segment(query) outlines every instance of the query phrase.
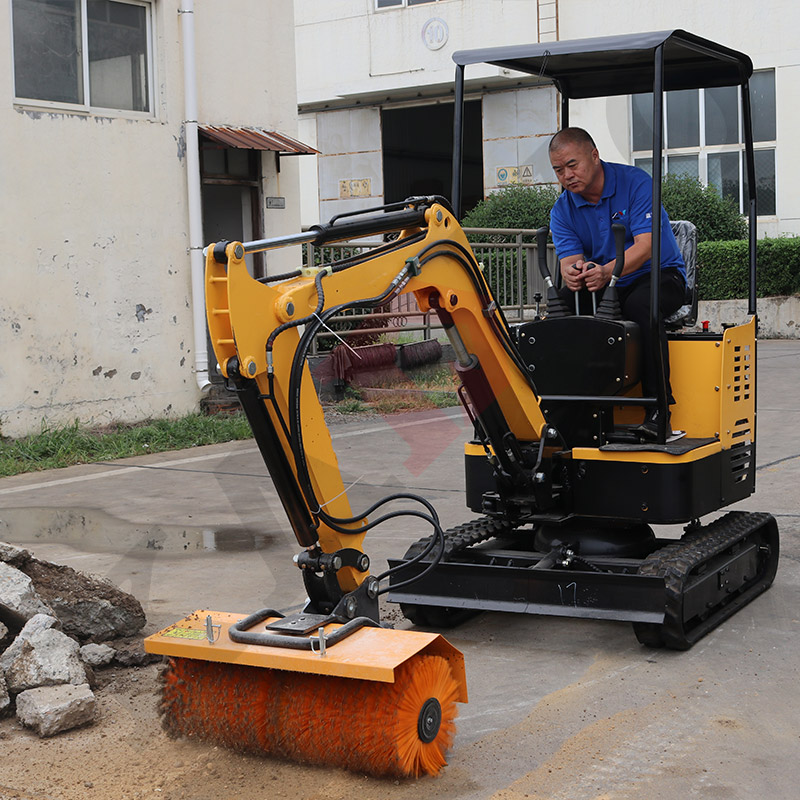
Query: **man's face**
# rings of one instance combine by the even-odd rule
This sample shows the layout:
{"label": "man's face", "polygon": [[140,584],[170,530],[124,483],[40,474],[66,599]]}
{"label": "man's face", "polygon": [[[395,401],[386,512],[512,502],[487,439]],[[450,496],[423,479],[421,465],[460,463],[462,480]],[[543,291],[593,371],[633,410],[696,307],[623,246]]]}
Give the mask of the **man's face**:
{"label": "man's face", "polygon": [[582,143],[566,143],[550,153],[550,160],[557,178],[563,187],[569,191],[583,195],[588,190],[597,190],[598,186],[602,187],[602,167],[597,149]]}

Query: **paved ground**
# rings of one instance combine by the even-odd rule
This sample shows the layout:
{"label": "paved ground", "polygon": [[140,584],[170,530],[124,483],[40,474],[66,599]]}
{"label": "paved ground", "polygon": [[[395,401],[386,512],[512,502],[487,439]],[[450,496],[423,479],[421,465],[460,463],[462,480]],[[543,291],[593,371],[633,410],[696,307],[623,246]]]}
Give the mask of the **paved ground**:
{"label": "paved ground", "polygon": [[[800,619],[800,512],[797,501],[800,472],[800,341],[770,341],[759,343],[758,492],[738,507],[773,512],[782,532],[782,562],[773,588],[686,653],[647,650],[638,644],[628,624],[486,613],[447,635],[466,655],[471,702],[461,710],[458,735],[447,769],[439,780],[398,784],[251,759],[228,762],[228,768],[242,770],[242,788],[214,789],[214,777],[179,769],[165,786],[148,783],[132,768],[119,779],[137,782],[140,793],[118,782],[118,797],[244,798],[256,796],[245,777],[270,775],[270,797],[371,797],[515,798],[742,798],[795,798],[800,784],[800,702],[797,691]],[[291,556],[297,550],[253,442],[242,442],[0,480],[0,539],[26,545],[35,555],[107,576],[143,601],[152,631],[200,606],[246,612],[265,605],[288,609],[302,603],[304,592]],[[463,504],[462,444],[470,429],[459,409],[333,424],[335,447],[356,509],[398,487],[415,487],[432,500],[447,526],[473,517]],[[384,528],[366,541],[376,567],[428,531],[406,527]],[[74,797],[49,785],[32,794],[0,763],[0,796]],[[32,738],[25,741],[26,757],[35,758],[46,745]],[[193,744],[180,758],[205,758],[205,745]],[[155,705],[155,697],[145,692],[129,702]],[[0,737],[11,737],[11,721],[0,727]],[[79,752],[88,733],[73,734]],[[144,741],[157,732],[138,731]]]}

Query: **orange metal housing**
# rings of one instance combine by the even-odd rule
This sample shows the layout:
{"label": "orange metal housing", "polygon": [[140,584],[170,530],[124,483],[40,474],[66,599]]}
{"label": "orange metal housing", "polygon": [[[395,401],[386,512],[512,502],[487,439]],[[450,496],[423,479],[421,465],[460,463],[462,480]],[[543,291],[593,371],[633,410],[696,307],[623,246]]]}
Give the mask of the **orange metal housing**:
{"label": "orange metal housing", "polygon": [[[463,655],[440,635],[418,631],[365,627],[333,646],[327,647],[323,656],[318,649],[314,652],[257,645],[239,644],[230,640],[228,633],[230,625],[243,619],[247,615],[205,610],[198,610],[183,619],[144,640],[145,651],[160,655],[315,674],[393,683],[396,669],[417,654],[437,655],[446,658],[459,689],[458,702],[468,702]],[[208,640],[209,617],[215,642]],[[259,629],[278,618],[271,618],[253,629]],[[325,628],[329,633],[340,625],[332,624]],[[308,638],[316,639],[316,633]]]}

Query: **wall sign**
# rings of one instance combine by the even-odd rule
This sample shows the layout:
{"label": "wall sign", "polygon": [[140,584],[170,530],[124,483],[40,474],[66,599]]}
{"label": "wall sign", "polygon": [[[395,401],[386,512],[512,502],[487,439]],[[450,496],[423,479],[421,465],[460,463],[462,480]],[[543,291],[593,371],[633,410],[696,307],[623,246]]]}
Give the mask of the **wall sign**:
{"label": "wall sign", "polygon": [[438,50],[446,44],[449,36],[449,30],[445,21],[440,18],[437,17],[427,20],[423,26],[421,33],[423,42],[428,49],[433,50]]}

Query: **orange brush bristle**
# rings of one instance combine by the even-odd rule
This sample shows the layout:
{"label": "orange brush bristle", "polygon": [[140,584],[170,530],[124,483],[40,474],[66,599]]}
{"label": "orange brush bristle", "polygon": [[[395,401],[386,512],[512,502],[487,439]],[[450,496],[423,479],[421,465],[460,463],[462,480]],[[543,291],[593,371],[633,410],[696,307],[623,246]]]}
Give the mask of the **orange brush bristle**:
{"label": "orange brush bristle", "polygon": [[458,688],[445,657],[420,654],[398,667],[393,684],[176,658],[165,671],[162,710],[165,727],[174,734],[204,739],[236,749],[277,755],[295,761],[341,767],[378,776],[415,776],[438,773],[445,764],[445,753],[454,738]]}

